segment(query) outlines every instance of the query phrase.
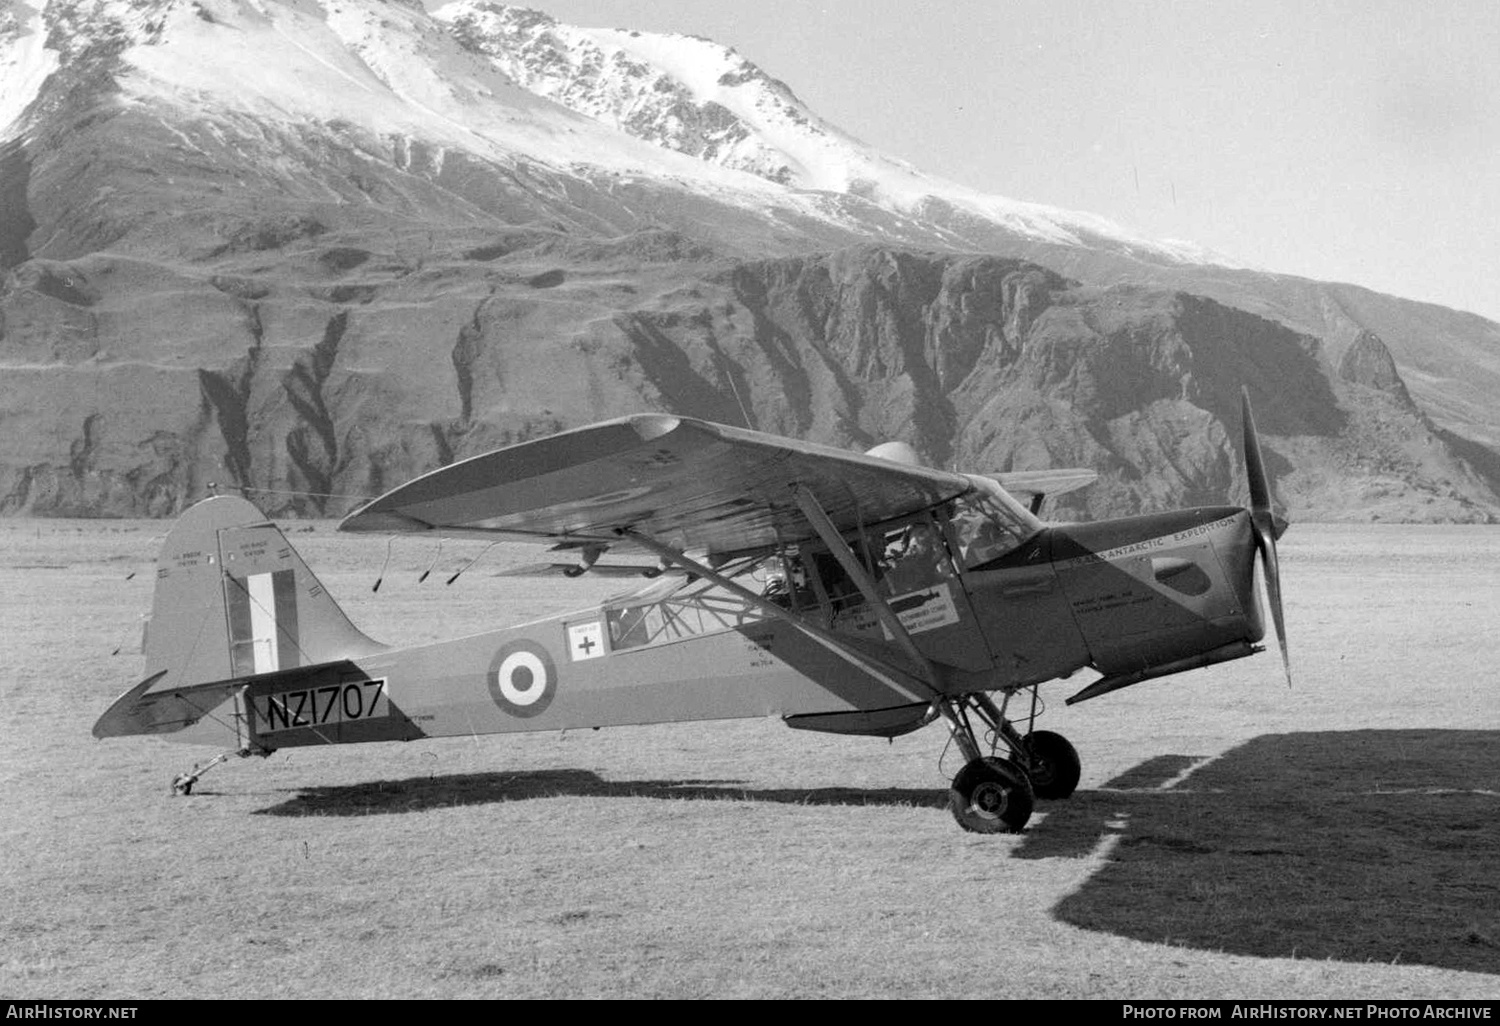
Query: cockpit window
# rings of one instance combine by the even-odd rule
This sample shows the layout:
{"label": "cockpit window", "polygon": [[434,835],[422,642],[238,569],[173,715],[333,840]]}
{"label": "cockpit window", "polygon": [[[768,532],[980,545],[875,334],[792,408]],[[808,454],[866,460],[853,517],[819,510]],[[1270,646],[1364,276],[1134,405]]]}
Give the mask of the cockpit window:
{"label": "cockpit window", "polygon": [[1029,523],[997,498],[978,491],[954,500],[950,521],[960,565],[966,570],[995,559],[1016,548],[1035,532],[1036,525]]}
{"label": "cockpit window", "polygon": [[927,586],[939,578],[952,576],[953,572],[946,547],[937,526],[925,517],[886,534],[884,549],[880,561],[880,574],[890,594],[901,594]]}

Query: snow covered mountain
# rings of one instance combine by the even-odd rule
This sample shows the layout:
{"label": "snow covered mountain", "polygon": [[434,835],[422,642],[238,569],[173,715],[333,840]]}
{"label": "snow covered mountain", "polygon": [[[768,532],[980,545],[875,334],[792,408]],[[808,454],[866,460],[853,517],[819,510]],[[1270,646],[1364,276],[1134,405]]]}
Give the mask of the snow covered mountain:
{"label": "snow covered mountain", "polygon": [[108,64],[122,102],[161,107],[193,120],[335,126],[388,144],[427,147],[438,162],[451,150],[503,164],[532,163],[562,174],[643,176],[780,220],[811,219],[831,228],[908,243],[984,249],[998,232],[1037,242],[1109,248],[1154,259],[1211,262],[1203,250],[1135,238],[1103,218],[990,196],[930,176],[872,150],[815,115],[786,87],[725,46],[687,36],[573,28],[536,11],[472,2],[450,4],[429,16],[417,2],[361,0],[35,0],[35,7],[9,0],[0,39],[8,42],[0,72],[0,137],[25,135],[28,103],[57,98],[58,88]]}
{"label": "snow covered mountain", "polygon": [[1065,244],[1119,247],[1160,258],[1207,263],[1229,262],[1188,244],[1144,240],[1103,218],[984,194],[934,177],[872,149],[810,111],[790,88],[729,48],[706,39],[681,35],[572,27],[534,10],[465,0],[437,9],[434,14],[466,48],[484,55],[511,79],[529,90],[632,136],[710,164],[740,170],[795,189],[828,194],[813,206],[832,218],[844,209],[835,197],[860,198],[901,216],[927,220],[950,244],[980,241],[976,224],[963,228],[965,218],[990,223],[1029,239]]}
{"label": "snow covered mountain", "polygon": [[642,408],[669,409],[852,446],[905,437],[933,462],[992,468],[1086,462],[1106,471],[1087,513],[1217,500],[1234,487],[1232,431],[1239,382],[1252,385],[1293,514],[1480,520],[1500,510],[1500,415],[1493,412],[1500,327],[1478,318],[1353,288],[1249,271],[1186,246],[1139,239],[1102,218],[981,194],[884,156],[816,116],[785,86],[729,49],[701,38],[570,27],[536,11],[463,1],[429,13],[415,0],[0,0],[0,511],[169,513],[216,480],[268,490],[287,509],[328,510],[317,494],[368,495],[409,475],[498,444]]}
{"label": "snow covered mountain", "polygon": [[[798,188],[843,192],[856,183],[858,165],[874,163],[858,143],[816,117],[787,87],[729,49],[702,38],[572,27],[536,10],[464,1],[439,8],[432,13],[467,48],[485,56],[512,80],[531,91],[635,137],[710,163],[743,171]],[[915,177],[912,169],[900,166],[896,172]]]}

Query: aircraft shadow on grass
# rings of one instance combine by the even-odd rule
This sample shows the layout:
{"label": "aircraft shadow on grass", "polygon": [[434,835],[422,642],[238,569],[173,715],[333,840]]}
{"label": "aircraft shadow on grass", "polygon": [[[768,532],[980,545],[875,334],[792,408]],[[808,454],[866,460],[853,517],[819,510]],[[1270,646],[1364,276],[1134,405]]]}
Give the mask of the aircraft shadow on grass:
{"label": "aircraft shadow on grass", "polygon": [[423,811],[427,809],[559,797],[630,797],[660,799],[748,801],[811,805],[893,805],[947,808],[946,794],[930,789],[865,789],[850,787],[807,789],[761,789],[746,787],[742,781],[705,779],[679,780],[609,781],[588,770],[560,769],[421,777],[346,786],[299,789],[297,796],[271,808],[260,810],[259,814],[281,816],[350,816]]}
{"label": "aircraft shadow on grass", "polygon": [[1243,955],[1423,965],[1500,974],[1500,735],[1493,731],[1373,730],[1260,736],[1212,761],[1170,756],[1149,761],[1102,786],[1051,806],[1046,820],[1027,833],[1016,853],[1017,858],[1081,857],[1103,849],[1105,864],[1053,910],[1066,923],[1135,939]]}
{"label": "aircraft shadow on grass", "polygon": [[[1140,940],[1252,956],[1411,964],[1500,974],[1500,734],[1491,731],[1374,730],[1266,735],[1214,759],[1177,755],[1154,758],[1094,790],[1079,791],[1069,801],[1040,803],[1046,817],[1027,832],[1012,855],[1018,859],[1101,857],[1103,866],[1053,910],[1063,923]],[[753,801],[814,805],[945,807],[947,794],[929,789],[756,789],[732,780],[607,781],[591,771],[566,769],[410,778],[342,787],[310,788],[260,814],[283,816],[365,815],[564,796]]]}

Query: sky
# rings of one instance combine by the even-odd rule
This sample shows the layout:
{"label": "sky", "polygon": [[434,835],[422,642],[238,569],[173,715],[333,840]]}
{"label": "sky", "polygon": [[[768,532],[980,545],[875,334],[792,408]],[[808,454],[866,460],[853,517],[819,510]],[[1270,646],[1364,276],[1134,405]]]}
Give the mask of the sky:
{"label": "sky", "polygon": [[1500,2],[1478,0],[897,0],[537,0],[528,5],[574,25],[697,34],[733,48],[785,83],[820,116],[867,143],[939,177],[1009,198],[1099,214],[1149,238],[1189,240],[1261,269],[1343,282],[1475,312],[1500,322]]}

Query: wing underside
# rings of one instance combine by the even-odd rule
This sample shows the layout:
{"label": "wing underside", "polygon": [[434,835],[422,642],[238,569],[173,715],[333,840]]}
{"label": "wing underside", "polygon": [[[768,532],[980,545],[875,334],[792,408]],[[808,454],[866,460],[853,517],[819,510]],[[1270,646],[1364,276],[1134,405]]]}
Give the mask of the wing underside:
{"label": "wing underside", "polygon": [[973,485],[965,476],[686,418],[652,414],[623,418],[502,449],[433,471],[374,500],[345,519],[340,529],[358,532],[435,532],[451,535],[632,548],[625,531],[638,532],[676,547],[718,553],[753,552],[808,540],[815,534],[793,496],[799,485],[809,489],[842,532],[929,508],[968,491]]}

